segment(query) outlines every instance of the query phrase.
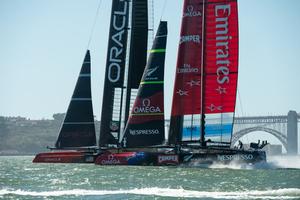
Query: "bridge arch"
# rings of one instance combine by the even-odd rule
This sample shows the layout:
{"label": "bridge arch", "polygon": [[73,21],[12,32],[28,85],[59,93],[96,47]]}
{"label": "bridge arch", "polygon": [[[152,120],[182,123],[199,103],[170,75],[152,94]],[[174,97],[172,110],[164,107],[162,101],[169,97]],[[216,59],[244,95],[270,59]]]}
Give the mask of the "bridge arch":
{"label": "bridge arch", "polygon": [[263,131],[269,133],[277,138],[283,145],[286,150],[287,148],[287,137],[278,131],[270,128],[264,127],[258,126],[260,127],[254,127],[243,129],[235,133],[232,138],[232,143],[233,145],[242,137],[251,132],[259,131]]}

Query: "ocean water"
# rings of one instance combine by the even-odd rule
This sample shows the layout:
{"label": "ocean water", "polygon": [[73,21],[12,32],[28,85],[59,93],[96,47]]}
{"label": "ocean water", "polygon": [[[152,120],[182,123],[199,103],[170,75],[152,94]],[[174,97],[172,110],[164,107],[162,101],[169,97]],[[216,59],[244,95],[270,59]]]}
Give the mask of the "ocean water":
{"label": "ocean water", "polygon": [[0,199],[44,199],[48,200],[73,199],[150,199],[300,199],[300,158],[278,158],[269,162],[269,164],[254,166],[242,166],[234,165],[228,166],[216,165],[209,168],[205,168],[195,167],[191,168],[185,167],[163,167],[141,166],[98,166],[91,164],[32,164],[32,156],[22,156],[8,157],[2,156],[0,159]]}

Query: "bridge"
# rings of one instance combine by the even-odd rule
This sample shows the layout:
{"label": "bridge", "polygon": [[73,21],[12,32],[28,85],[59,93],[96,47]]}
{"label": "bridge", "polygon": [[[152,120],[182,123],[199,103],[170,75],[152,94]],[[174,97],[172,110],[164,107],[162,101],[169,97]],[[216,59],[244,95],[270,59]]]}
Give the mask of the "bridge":
{"label": "bridge", "polygon": [[[261,131],[271,134],[279,140],[287,151],[287,154],[294,155],[298,153],[298,124],[300,121],[300,116],[294,111],[289,111],[286,116],[270,116],[238,117],[234,118],[234,127],[232,139],[232,145],[234,145],[239,139],[248,134],[252,132]],[[166,120],[165,124],[168,131],[169,125],[169,120]]]}
{"label": "bridge", "polygon": [[294,111],[289,111],[287,116],[272,116],[250,117],[241,117],[235,118],[234,123],[234,127],[232,141],[233,145],[242,137],[252,132],[258,131],[262,131],[270,134],[277,138],[282,144],[287,151],[287,154],[293,155],[298,153],[298,124],[300,121],[300,116]]}

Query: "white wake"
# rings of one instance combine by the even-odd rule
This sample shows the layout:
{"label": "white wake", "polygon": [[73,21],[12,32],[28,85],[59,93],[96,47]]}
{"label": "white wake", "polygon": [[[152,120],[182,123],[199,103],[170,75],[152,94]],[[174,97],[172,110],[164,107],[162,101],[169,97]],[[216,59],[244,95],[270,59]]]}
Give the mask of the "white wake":
{"label": "white wake", "polygon": [[42,197],[68,196],[93,196],[116,195],[121,195],[123,194],[152,196],[165,197],[191,198],[203,198],[226,199],[299,199],[300,195],[300,189],[296,188],[288,188],[275,190],[255,191],[246,191],[224,192],[198,191],[181,189],[159,188],[155,187],[153,188],[146,188],[123,190],[88,190],[76,189],[72,190],[52,191],[46,191],[40,192],[34,191],[12,190],[4,189],[0,190],[0,197],[7,195],[31,196]]}
{"label": "white wake", "polygon": [[218,164],[218,163],[208,166],[208,168],[217,169],[223,168],[234,169],[300,169],[300,156],[269,156],[267,162],[262,162],[251,165],[249,164],[243,164],[232,162],[228,164]]}

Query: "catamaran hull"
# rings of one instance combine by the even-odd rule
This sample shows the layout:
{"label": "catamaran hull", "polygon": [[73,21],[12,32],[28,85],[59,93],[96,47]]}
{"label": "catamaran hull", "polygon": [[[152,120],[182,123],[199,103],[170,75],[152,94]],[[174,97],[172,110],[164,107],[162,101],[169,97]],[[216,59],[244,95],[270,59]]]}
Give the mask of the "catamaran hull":
{"label": "catamaran hull", "polygon": [[72,151],[55,151],[53,152],[41,153],[37,154],[33,160],[33,163],[94,163],[97,156],[98,155],[90,152]]}
{"label": "catamaran hull", "polygon": [[266,155],[264,151],[247,151],[244,150],[240,151],[235,151],[217,152],[219,151],[204,153],[205,152],[191,153],[182,153],[180,156],[180,161],[182,165],[193,166],[209,165],[216,164],[254,164],[264,162],[266,162]]}
{"label": "catamaran hull", "polygon": [[180,165],[187,166],[197,166],[217,164],[228,164],[232,163],[243,164],[254,164],[262,162],[266,162],[266,155],[264,151],[230,150],[225,151],[217,150],[210,150],[204,149],[197,152],[181,152],[177,154],[164,153],[156,152],[144,152],[139,151],[135,152],[108,153],[105,153],[98,156],[94,164],[103,165],[143,165],[166,166],[176,166]]}

